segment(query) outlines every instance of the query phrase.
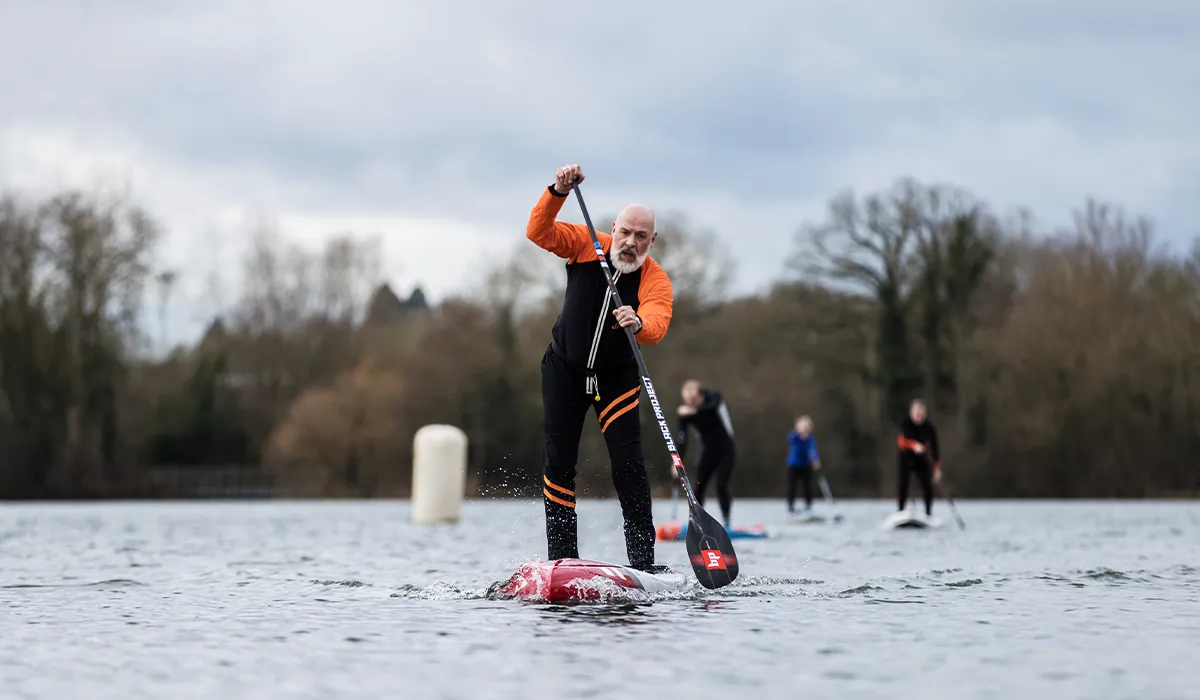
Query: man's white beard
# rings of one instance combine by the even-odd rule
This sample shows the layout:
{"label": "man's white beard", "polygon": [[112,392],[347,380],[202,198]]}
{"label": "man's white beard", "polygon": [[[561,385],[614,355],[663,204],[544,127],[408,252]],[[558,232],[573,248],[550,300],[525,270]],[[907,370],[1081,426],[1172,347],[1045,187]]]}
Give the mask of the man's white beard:
{"label": "man's white beard", "polygon": [[[622,274],[631,274],[641,267],[648,255],[648,250],[646,254],[639,255],[634,262],[629,262],[621,257],[619,253],[614,251],[611,256],[614,267]],[[636,256],[636,248],[631,246],[626,249],[632,251]]]}

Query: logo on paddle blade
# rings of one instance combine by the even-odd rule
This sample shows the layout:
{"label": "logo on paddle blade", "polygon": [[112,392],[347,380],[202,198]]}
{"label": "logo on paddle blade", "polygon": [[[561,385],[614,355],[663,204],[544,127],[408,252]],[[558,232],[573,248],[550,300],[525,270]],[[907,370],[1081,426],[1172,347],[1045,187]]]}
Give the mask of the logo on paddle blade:
{"label": "logo on paddle blade", "polygon": [[702,550],[701,555],[706,569],[711,570],[717,569],[722,570],[726,570],[726,565],[723,556],[719,550]]}

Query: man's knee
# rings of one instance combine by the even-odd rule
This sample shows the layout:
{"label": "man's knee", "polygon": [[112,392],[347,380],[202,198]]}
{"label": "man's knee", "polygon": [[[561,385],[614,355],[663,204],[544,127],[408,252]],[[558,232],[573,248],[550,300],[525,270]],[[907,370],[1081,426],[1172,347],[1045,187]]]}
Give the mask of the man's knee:
{"label": "man's knee", "polygon": [[578,458],[578,443],[554,438],[548,435],[544,445],[544,466],[546,473],[558,476],[573,478],[574,471]]}
{"label": "man's knee", "polygon": [[605,434],[606,448],[613,469],[623,471],[644,469],[644,455],[640,438],[636,433],[628,430],[615,431],[611,428]]}
{"label": "man's knee", "polygon": [[724,483],[728,484],[731,480],[734,469],[734,461],[732,453],[726,455],[721,459],[719,470],[720,480]]}
{"label": "man's knee", "polygon": [[640,459],[642,455],[642,443],[640,431],[640,425],[636,419],[625,420],[623,416],[618,423],[610,425],[606,428],[601,427],[607,450],[614,456],[621,456],[631,459]]}

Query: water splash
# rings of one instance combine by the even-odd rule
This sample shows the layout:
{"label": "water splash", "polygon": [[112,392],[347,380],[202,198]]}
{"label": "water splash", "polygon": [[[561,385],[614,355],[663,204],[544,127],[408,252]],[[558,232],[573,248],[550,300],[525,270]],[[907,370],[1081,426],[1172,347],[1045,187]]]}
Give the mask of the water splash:
{"label": "water splash", "polygon": [[[820,580],[794,577],[756,576],[740,578],[728,586],[713,590],[704,588],[692,577],[678,587],[653,592],[624,587],[605,577],[598,576],[590,579],[577,579],[570,584],[574,589],[574,597],[580,599],[567,602],[555,602],[554,605],[579,605],[648,604],[677,601],[717,600],[721,599],[798,597],[814,595],[809,587],[822,584]],[[550,603],[539,599],[520,599],[501,591],[512,581],[512,576],[483,586],[464,585],[456,582],[437,581],[427,585],[404,584],[391,593],[390,597],[411,600],[450,601],[459,600],[478,600],[509,601],[545,605]],[[312,584],[352,587],[372,585],[353,581],[323,581],[313,580]]]}
{"label": "water splash", "polygon": [[1127,582],[1137,580],[1133,576],[1117,570],[1110,569],[1106,567],[1101,567],[1083,572],[1083,577],[1088,579],[1118,583]]}
{"label": "water splash", "polygon": [[871,584],[864,584],[857,587],[841,591],[838,595],[838,597],[848,597],[868,593],[872,591],[880,591],[884,590],[882,587],[870,585]]}
{"label": "water splash", "polygon": [[464,588],[448,583],[439,581],[423,587],[410,584],[405,584],[389,595],[390,597],[414,600],[446,601],[455,600],[475,600],[488,599],[492,587],[478,588]]}
{"label": "water splash", "polygon": [[345,587],[350,588],[367,587],[373,585],[356,580],[346,580],[342,581],[330,580],[314,580],[309,581],[313,584],[327,587],[332,586]]}

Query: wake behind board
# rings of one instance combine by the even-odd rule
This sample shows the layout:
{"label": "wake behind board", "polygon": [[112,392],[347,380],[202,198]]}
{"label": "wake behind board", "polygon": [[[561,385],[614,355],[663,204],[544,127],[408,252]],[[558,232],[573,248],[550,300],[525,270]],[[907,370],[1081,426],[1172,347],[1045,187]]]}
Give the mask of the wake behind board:
{"label": "wake behind board", "polygon": [[510,579],[499,586],[498,593],[507,598],[549,603],[601,600],[632,591],[640,591],[652,594],[665,591],[685,589],[689,580],[683,573],[671,571],[655,575],[625,566],[589,560],[568,558],[556,560],[530,562],[523,565]]}
{"label": "wake behind board", "polygon": [[[686,539],[688,524],[675,521],[670,521],[657,525],[656,530],[656,540],[661,541],[682,541]],[[726,528],[727,533],[731,539],[760,539],[767,538],[768,534],[763,525],[759,524],[749,528],[741,527]]]}
{"label": "wake behind board", "polygon": [[935,516],[927,516],[917,511],[911,510],[895,511],[885,518],[880,526],[884,529],[926,529],[937,528],[942,525],[942,521]]}

